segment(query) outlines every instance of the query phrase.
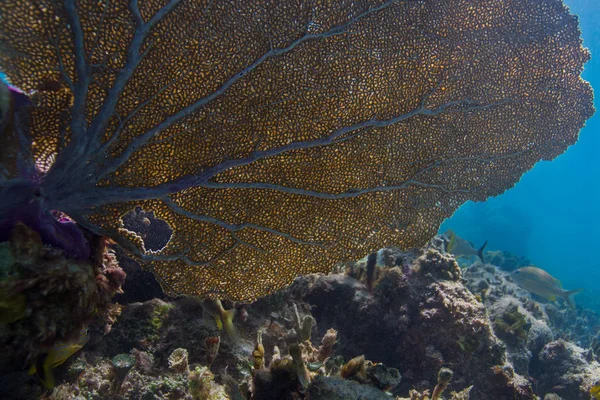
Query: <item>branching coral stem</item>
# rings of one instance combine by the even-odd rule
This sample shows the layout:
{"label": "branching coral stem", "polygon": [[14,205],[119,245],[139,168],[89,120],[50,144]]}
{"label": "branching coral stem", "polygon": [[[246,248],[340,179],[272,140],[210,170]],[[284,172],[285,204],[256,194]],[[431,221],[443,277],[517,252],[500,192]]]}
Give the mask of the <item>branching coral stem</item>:
{"label": "branching coral stem", "polygon": [[[479,105],[466,101],[452,101],[430,110],[423,110],[419,108],[397,117],[387,120],[378,120],[374,119],[362,122],[336,130],[326,137],[307,141],[296,142],[262,151],[256,151],[246,157],[227,160],[205,170],[197,175],[184,177],[171,182],[153,187],[123,188],[114,187],[110,188],[95,188],[88,191],[78,191],[79,197],[75,199],[71,193],[68,194],[69,202],[90,207],[117,202],[162,197],[166,195],[193,187],[206,185],[210,188],[209,180],[218,174],[229,169],[249,164],[259,160],[296,150],[307,149],[334,144],[341,137],[349,133],[372,127],[385,127],[408,119],[417,115],[437,115],[451,110],[458,105],[466,106],[463,111],[470,111],[504,105],[507,101],[500,102],[488,105]],[[427,185],[417,181],[406,181],[404,186],[413,185]],[[340,197],[351,197],[356,193],[349,193]],[[481,157],[476,159],[492,162],[492,160]],[[60,193],[59,190],[48,190],[49,193]],[[383,190],[390,190],[392,186],[379,188]],[[65,199],[56,199],[57,202],[63,203]],[[60,209],[69,209],[73,207],[64,206]],[[505,155],[499,157],[510,156],[517,153]],[[371,190],[366,188],[365,193]],[[308,190],[304,193],[310,194]],[[290,188],[286,190],[294,190]]]}
{"label": "branching coral stem", "polygon": [[[102,178],[115,171],[128,160],[132,153],[142,147],[151,139],[181,119],[191,114],[220,96],[224,93],[237,82],[268,60],[272,58],[287,54],[305,42],[315,40],[323,39],[335,35],[339,35],[344,33],[348,27],[367,16],[371,14],[382,10],[397,2],[397,0],[393,0],[385,3],[377,7],[370,9],[348,21],[344,24],[336,26],[325,32],[317,34],[307,34],[297,39],[287,46],[283,48],[272,49],[261,56],[248,66],[232,76],[220,87],[209,95],[184,108],[177,113],[169,117],[152,129],[132,140],[128,147],[121,154],[121,155],[104,167],[101,177]],[[102,112],[100,112],[98,117],[102,117]]]}
{"label": "branching coral stem", "polygon": [[71,111],[71,132],[72,142],[64,151],[59,154],[55,164],[55,168],[69,168],[82,155],[85,144],[86,124],[85,118],[86,112],[86,103],[89,84],[90,80],[89,71],[84,52],[85,47],[83,31],[75,2],[75,0],[65,0],[65,9],[73,40],[76,76],[76,82],[71,84],[70,80],[66,81],[74,88],[73,98],[73,105]]}
{"label": "branching coral stem", "polygon": [[147,23],[144,23],[139,9],[137,0],[131,0],[130,5],[130,9],[135,25],[135,32],[131,43],[128,50],[126,63],[108,94],[107,98],[102,107],[93,121],[87,134],[89,141],[86,147],[87,154],[98,146],[100,139],[114,112],[119,99],[125,87],[149,49],[140,54],[141,48],[150,30],[181,2],[181,0],[172,0],[152,17]]}

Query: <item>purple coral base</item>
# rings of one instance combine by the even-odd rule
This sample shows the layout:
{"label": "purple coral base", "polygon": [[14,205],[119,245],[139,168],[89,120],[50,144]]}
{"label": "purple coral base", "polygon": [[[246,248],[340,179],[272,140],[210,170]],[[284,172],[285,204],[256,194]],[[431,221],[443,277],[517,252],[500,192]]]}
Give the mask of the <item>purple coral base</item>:
{"label": "purple coral base", "polygon": [[[77,224],[69,219],[54,216],[51,211],[43,208],[43,201],[35,194],[40,172],[21,169],[20,174],[25,177],[28,182],[20,185],[16,185],[4,195],[10,196],[5,203],[10,205],[4,209],[0,210],[0,242],[9,240],[11,234],[16,224],[20,222],[37,232],[40,236],[43,243],[62,249],[68,256],[81,260],[89,259],[91,252],[90,244]],[[12,105],[12,113],[16,114],[20,109],[31,105],[29,98],[20,90],[9,85]]]}
{"label": "purple coral base", "polygon": [[91,252],[90,244],[76,223],[64,218],[58,220],[52,213],[42,210],[40,202],[35,200],[30,203],[16,209],[9,213],[4,213],[7,217],[0,221],[0,241],[7,241],[17,223],[21,222],[39,234],[43,243],[61,249],[69,256],[79,260],[85,260],[89,259]]}
{"label": "purple coral base", "polygon": [[15,111],[16,110],[24,106],[28,106],[32,104],[31,101],[28,96],[24,94],[21,90],[13,86],[9,85],[8,84],[9,91],[11,95],[11,99],[13,103],[13,107]]}

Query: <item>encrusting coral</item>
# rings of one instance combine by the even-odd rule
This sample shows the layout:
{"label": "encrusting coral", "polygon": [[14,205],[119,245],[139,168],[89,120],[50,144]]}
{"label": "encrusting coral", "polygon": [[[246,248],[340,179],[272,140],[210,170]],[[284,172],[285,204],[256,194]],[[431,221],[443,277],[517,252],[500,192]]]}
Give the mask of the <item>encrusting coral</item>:
{"label": "encrusting coral", "polygon": [[459,266],[455,259],[450,255],[441,253],[435,249],[430,249],[416,261],[419,268],[419,272],[423,274],[428,274],[435,278],[446,280],[452,280],[456,281],[461,279],[461,271]]}
{"label": "encrusting coral", "polygon": [[177,348],[170,354],[168,361],[170,370],[171,369],[178,373],[188,374],[190,373],[188,361],[188,350],[181,348]]}
{"label": "encrusting coral", "polygon": [[0,243],[0,250],[2,258],[2,279],[0,283],[0,310],[9,309],[7,313],[2,312],[4,320],[0,327],[0,349],[3,355],[0,362],[0,370],[6,372],[31,365],[40,354],[49,352],[55,344],[76,342],[84,326],[89,326],[93,334],[107,334],[120,312],[120,306],[111,303],[111,298],[121,291],[125,276],[105,239],[93,236],[89,237],[91,255],[87,260],[78,260],[66,255],[63,250],[44,245],[39,234],[23,224],[18,223],[13,230],[9,241]]}
{"label": "encrusting coral", "polygon": [[496,334],[500,337],[506,340],[510,340],[512,337],[515,340],[526,341],[531,324],[529,323],[525,315],[519,312],[519,308],[515,303],[509,309],[492,320],[493,327]]}
{"label": "encrusting coral", "polygon": [[[579,76],[590,54],[582,45],[576,19],[560,1],[502,0],[430,2],[380,0],[307,2],[220,2],[188,0],[119,2],[88,0],[16,0],[0,5],[0,69],[21,92],[4,88],[2,135],[0,139],[0,231],[4,236],[19,220],[38,232],[44,241],[78,258],[86,255],[85,232],[108,237],[148,264],[167,293],[252,301],[287,285],[299,274],[330,270],[336,262],[363,257],[389,242],[404,248],[420,246],[434,234],[440,223],[467,200],[483,200],[509,188],[539,160],[553,159],[577,140],[579,131],[594,111],[590,85]],[[169,226],[173,233],[165,247],[151,252],[140,235],[124,227],[123,216],[139,208]],[[62,223],[52,210],[64,212],[76,223]]]}
{"label": "encrusting coral", "polygon": [[337,331],[331,328],[327,330],[321,341],[321,345],[318,350],[318,354],[317,359],[321,362],[325,362],[327,358],[331,355],[334,346],[337,340]]}

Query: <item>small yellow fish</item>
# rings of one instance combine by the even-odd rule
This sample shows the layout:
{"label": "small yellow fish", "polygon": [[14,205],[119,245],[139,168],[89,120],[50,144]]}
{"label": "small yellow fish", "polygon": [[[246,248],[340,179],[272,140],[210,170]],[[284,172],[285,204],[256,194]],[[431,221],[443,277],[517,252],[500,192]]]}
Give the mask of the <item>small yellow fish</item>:
{"label": "small yellow fish", "polygon": [[84,326],[80,332],[78,340],[74,342],[57,342],[50,350],[45,357],[39,357],[29,370],[30,375],[36,374],[45,387],[49,389],[53,389],[55,385],[54,375],[53,377],[52,369],[60,365],[85,345],[89,339],[87,330]]}
{"label": "small yellow fish", "polygon": [[600,381],[597,381],[590,389],[589,391],[592,396],[597,400],[600,400]]}
{"label": "small yellow fish", "polygon": [[575,294],[580,293],[584,289],[577,289],[569,291],[563,289],[561,282],[542,269],[533,266],[529,266],[518,269],[512,273],[513,279],[522,287],[528,291],[551,301],[556,301],[557,298],[561,298],[573,309],[575,309],[575,304],[573,298]]}
{"label": "small yellow fish", "polygon": [[443,234],[449,239],[449,243],[446,246],[446,251],[452,254],[457,257],[467,257],[476,256],[480,258],[483,263],[485,263],[483,252],[487,244],[487,240],[479,249],[476,249],[472,243],[462,238],[455,234],[452,230],[448,230]]}
{"label": "small yellow fish", "polygon": [[237,339],[237,333],[233,322],[236,312],[235,308],[229,310],[225,310],[220,300],[211,300],[207,299],[201,302],[202,309],[208,314],[214,318],[216,324],[218,329],[221,330],[224,328],[229,338],[233,340]]}

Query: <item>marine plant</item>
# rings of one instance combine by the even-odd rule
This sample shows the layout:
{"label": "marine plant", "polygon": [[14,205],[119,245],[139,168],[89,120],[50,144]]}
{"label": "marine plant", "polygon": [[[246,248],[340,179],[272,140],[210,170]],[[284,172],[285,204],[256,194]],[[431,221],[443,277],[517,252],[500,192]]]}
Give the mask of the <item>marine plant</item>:
{"label": "marine plant", "polygon": [[134,356],[129,354],[119,354],[114,356],[110,361],[115,373],[116,377],[115,384],[120,385],[134,366],[136,364],[136,360]]}
{"label": "marine plant", "polygon": [[[433,236],[441,222],[467,200],[482,200],[507,190],[540,159],[551,160],[576,141],[583,124],[594,112],[591,87],[579,77],[589,54],[581,42],[577,20],[559,0],[406,1],[394,0],[296,2],[181,0],[16,0],[0,5],[0,67],[16,90],[3,88],[0,148],[0,241],[4,240],[19,220],[38,232],[44,241],[77,258],[88,258],[89,248],[84,231],[111,238],[149,266],[167,293],[250,301],[288,284],[299,274],[328,270],[339,261],[359,258],[391,243],[404,248],[420,246]],[[173,235],[163,249],[148,252],[141,236],[123,227],[122,216],[139,208],[168,223]],[[55,209],[71,217],[67,221],[56,217]]]}
{"label": "marine plant", "polygon": [[438,400],[443,392],[447,387],[453,376],[453,370],[444,367],[439,370],[437,379],[437,383],[432,394],[432,400]]}
{"label": "marine plant", "polygon": [[265,367],[265,363],[264,359],[265,355],[265,351],[264,346],[262,342],[262,331],[258,329],[257,333],[257,337],[255,347],[252,353],[252,357],[254,358],[254,362],[253,366],[254,370],[259,370]]}
{"label": "marine plant", "polygon": [[314,318],[310,313],[305,315],[301,317],[296,304],[294,302],[293,307],[294,311],[293,328],[296,332],[296,333],[300,342],[310,341],[313,326],[317,324]]}
{"label": "marine plant", "polygon": [[170,355],[168,359],[169,368],[173,370],[178,373],[181,373],[187,375],[190,373],[188,357],[188,351],[183,348],[176,348]]}

